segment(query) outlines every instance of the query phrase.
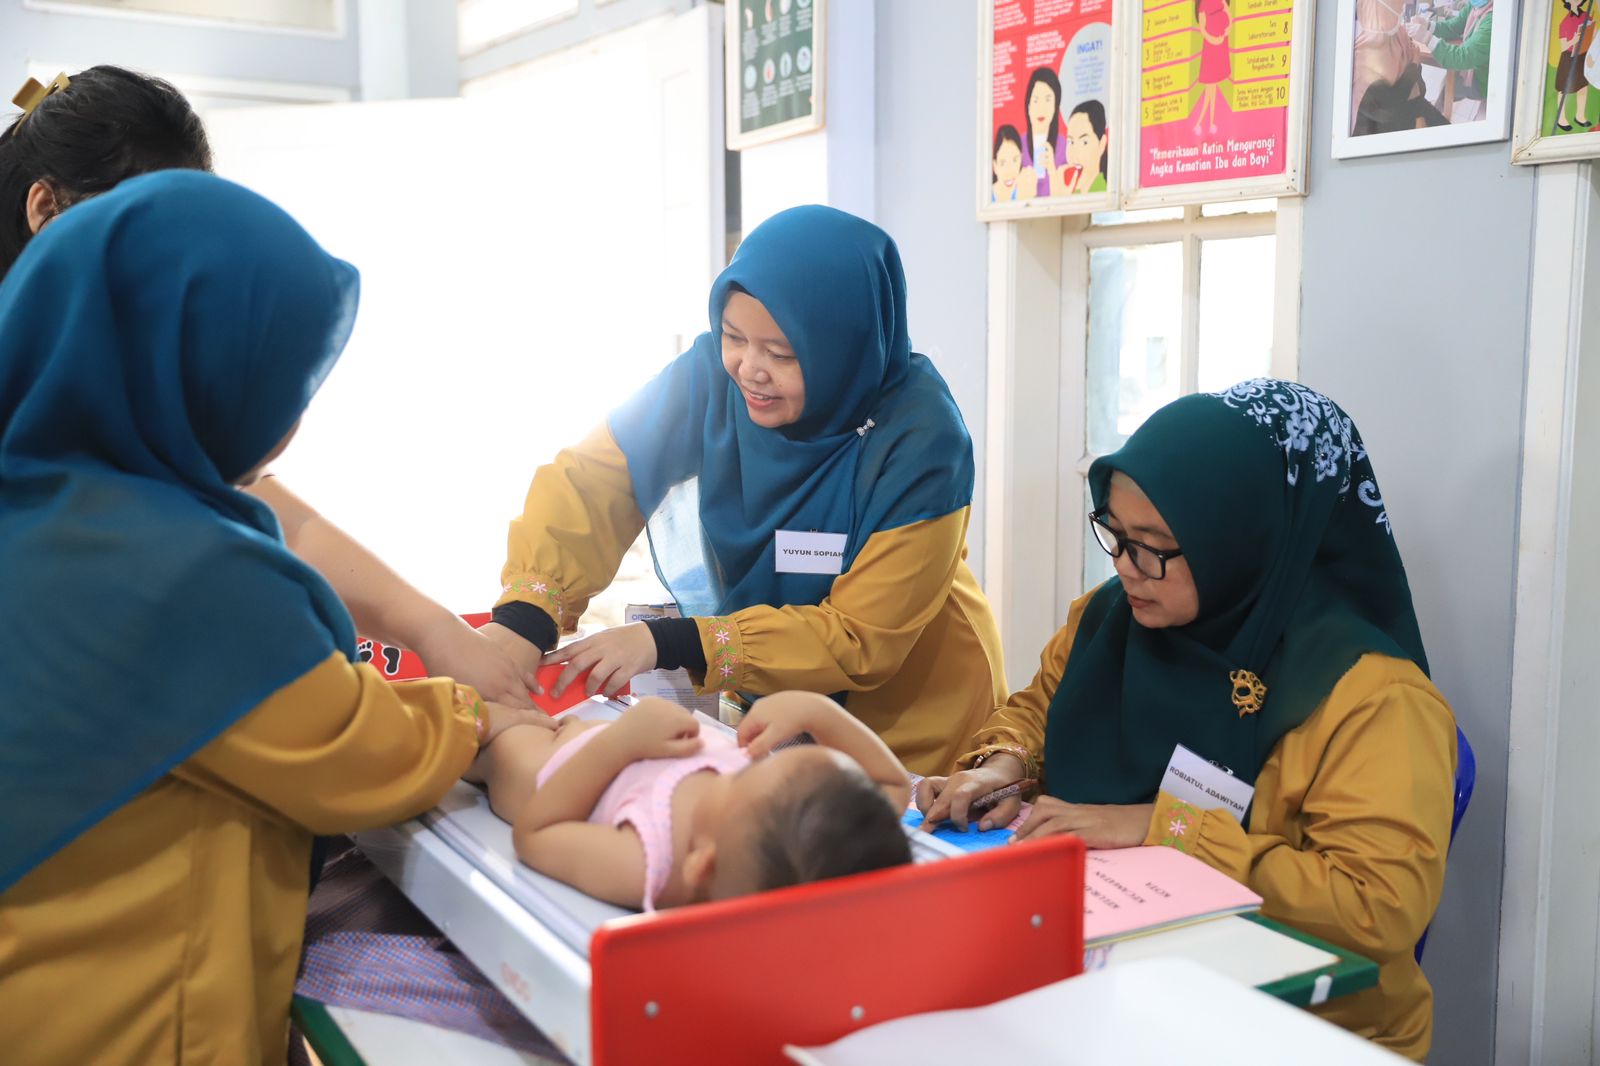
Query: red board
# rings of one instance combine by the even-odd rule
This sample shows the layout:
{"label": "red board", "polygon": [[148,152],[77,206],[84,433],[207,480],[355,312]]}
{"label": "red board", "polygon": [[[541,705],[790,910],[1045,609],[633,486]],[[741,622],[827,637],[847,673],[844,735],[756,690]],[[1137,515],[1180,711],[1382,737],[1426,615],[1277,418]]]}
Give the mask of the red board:
{"label": "red board", "polygon": [[592,1053],[596,1066],[632,1063],[782,1063],[782,1045],[828,1043],[868,1025],[916,1013],[982,1006],[1082,972],[1084,849],[1080,839],[1064,835],[956,859],[866,874],[605,923],[595,934],[590,949]]}

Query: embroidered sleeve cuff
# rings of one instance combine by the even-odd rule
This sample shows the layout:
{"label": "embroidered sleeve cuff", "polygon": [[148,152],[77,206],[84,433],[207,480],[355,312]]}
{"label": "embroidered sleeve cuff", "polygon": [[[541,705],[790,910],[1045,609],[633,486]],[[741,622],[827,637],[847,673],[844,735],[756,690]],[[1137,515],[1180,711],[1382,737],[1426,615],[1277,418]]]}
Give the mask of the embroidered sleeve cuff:
{"label": "embroidered sleeve cuff", "polygon": [[1163,792],[1157,796],[1150,826],[1144,844],[1168,846],[1186,854],[1192,854],[1198,844],[1204,812]]}
{"label": "embroidered sleeve cuff", "polygon": [[686,669],[694,673],[706,673],[707,663],[698,626],[694,618],[660,618],[643,620],[655,641],[657,652],[657,668],[665,670]]}
{"label": "embroidered sleeve cuff", "polygon": [[745,658],[741,635],[735,620],[727,616],[711,616],[693,619],[698,629],[706,664],[704,690],[709,691],[731,691],[740,688]]}
{"label": "embroidered sleeve cuff", "polygon": [[492,608],[492,621],[506,627],[536,646],[543,652],[551,651],[558,643],[559,635],[555,620],[542,608],[523,601],[511,601]]}

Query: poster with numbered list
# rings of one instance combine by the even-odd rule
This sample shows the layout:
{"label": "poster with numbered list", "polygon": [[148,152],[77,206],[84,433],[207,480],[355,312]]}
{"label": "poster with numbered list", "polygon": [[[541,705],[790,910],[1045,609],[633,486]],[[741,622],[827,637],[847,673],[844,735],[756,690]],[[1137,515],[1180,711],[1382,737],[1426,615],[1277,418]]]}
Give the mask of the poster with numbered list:
{"label": "poster with numbered list", "polygon": [[980,5],[980,80],[978,216],[985,220],[1092,212],[1115,207],[1122,183],[1115,109],[1116,72],[1112,0],[984,0]]}
{"label": "poster with numbered list", "polygon": [[1135,29],[1137,141],[1130,207],[1303,193],[1305,158],[1311,0],[1141,0]]}

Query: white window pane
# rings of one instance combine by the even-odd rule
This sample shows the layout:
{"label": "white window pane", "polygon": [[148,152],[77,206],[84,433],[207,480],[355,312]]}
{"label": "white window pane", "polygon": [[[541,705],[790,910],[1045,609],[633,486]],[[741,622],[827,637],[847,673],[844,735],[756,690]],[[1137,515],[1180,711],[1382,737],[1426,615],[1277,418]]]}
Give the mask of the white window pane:
{"label": "white window pane", "polygon": [[1201,249],[1198,386],[1202,392],[1220,391],[1239,381],[1269,374],[1271,365],[1275,267],[1275,236],[1203,241]]}
{"label": "white window pane", "polygon": [[1087,528],[1087,516],[1094,506],[1087,478],[1083,480],[1083,510],[1079,520],[1085,524],[1082,569],[1082,590],[1086,593],[1115,575],[1114,561],[1098,543],[1094,536]]}
{"label": "white window pane", "polygon": [[461,55],[472,54],[491,44],[540,25],[574,15],[579,9],[579,0],[458,0],[457,9],[458,31],[458,49]]}
{"label": "white window pane", "polygon": [[1155,409],[1178,397],[1181,372],[1182,249],[1178,241],[1157,244],[1093,249],[1090,254],[1089,301],[1087,344],[1088,450],[1098,454],[1114,451]]}
{"label": "white window pane", "polygon": [[1230,215],[1263,213],[1276,211],[1276,198],[1264,198],[1265,199],[1236,200],[1203,205],[1201,211],[1203,217],[1217,217]]}
{"label": "white window pane", "polygon": [[1181,207],[1159,208],[1131,211],[1108,211],[1092,213],[1090,221],[1093,226],[1105,226],[1182,220],[1185,208]]}
{"label": "white window pane", "polygon": [[54,0],[58,3],[124,14],[147,14],[255,24],[273,27],[331,32],[338,29],[337,0]]}

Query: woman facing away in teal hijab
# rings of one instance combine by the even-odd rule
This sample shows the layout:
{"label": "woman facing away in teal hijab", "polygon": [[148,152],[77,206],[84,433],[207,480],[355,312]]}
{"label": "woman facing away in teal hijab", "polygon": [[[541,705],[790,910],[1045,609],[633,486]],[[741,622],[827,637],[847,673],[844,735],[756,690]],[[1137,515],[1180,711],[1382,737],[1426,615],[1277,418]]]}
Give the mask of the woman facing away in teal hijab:
{"label": "woman facing away in teal hijab", "polygon": [[[328,255],[285,213],[255,194],[202,172],[173,170],[131,179],[67,212],[30,242],[0,285],[0,810],[0,1044],[10,1062],[282,1062],[306,905],[312,836],[390,824],[432,806],[496,731],[535,713],[489,705],[448,679],[390,686],[370,665],[356,662],[352,618],[328,584],[289,551],[268,506],[242,491],[284,447],[348,338],[356,309],[356,270]],[[44,1023],[36,1006],[71,1001],[70,1017]]]}
{"label": "woman facing away in teal hijab", "polygon": [[[1294,383],[1259,378],[1219,394],[1184,397],[1155,413],[1120,449],[1091,466],[1092,532],[1115,561],[1117,576],[1072,604],[1065,625],[1044,650],[1038,675],[978,729],[956,775],[922,782],[917,799],[930,821],[947,817],[965,826],[973,798],[1025,778],[1038,778],[1041,790],[1018,838],[1073,832],[1094,849],[1167,844],[1246,883],[1265,899],[1263,913],[1378,961],[1380,986],[1319,1008],[1324,1017],[1410,1057],[1422,1059],[1431,1041],[1432,993],[1413,952],[1440,899],[1452,816],[1455,734],[1452,712],[1431,682],[1404,569],[1371,463],[1351,419],[1327,397]],[[1164,779],[1181,746],[1192,754],[1189,775],[1241,794],[1238,814]],[[984,829],[1014,819],[1020,802],[1013,798],[982,817]]]}
{"label": "woman facing away in teal hijab", "polygon": [[831,208],[812,206],[783,211],[750,233],[709,294],[709,330],[581,443],[535,473],[521,518],[512,525],[501,601],[485,633],[532,665],[574,626],[588,599],[610,583],[626,550],[647,525],[656,568],[685,617],[617,627],[569,645],[549,658],[567,664],[556,692],[589,670],[588,691],[614,692],[641,670],[683,667],[702,677],[705,689],[762,694],[791,688],[835,695],[915,772],[947,773],[961,742],[1005,697],[998,639],[991,612],[964,560],[974,472],[971,442],[949,390],[927,357],[912,351],[903,271],[893,239],[872,224]]}

